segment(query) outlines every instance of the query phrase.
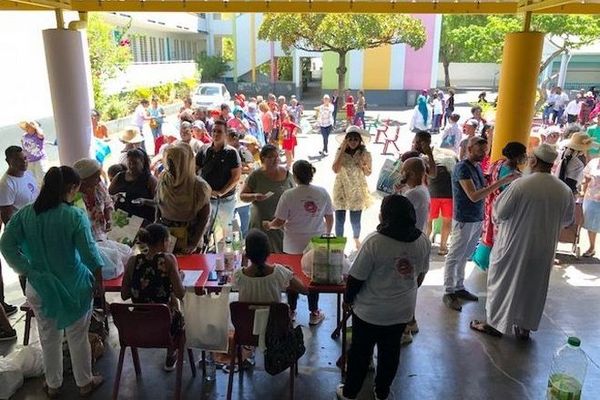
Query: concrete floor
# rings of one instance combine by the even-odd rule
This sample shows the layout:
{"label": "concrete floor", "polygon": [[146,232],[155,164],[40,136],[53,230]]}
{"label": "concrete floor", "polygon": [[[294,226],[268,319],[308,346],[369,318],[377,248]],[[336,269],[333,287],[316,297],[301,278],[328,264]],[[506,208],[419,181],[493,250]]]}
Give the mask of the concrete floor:
{"label": "concrete floor", "polygon": [[[533,340],[528,343],[517,342],[511,335],[500,339],[485,336],[471,331],[468,326],[469,320],[484,317],[484,297],[477,303],[466,303],[461,314],[450,310],[441,303],[442,288],[440,281],[444,263],[437,257],[418,296],[417,317],[421,330],[415,337],[413,343],[403,348],[399,370],[393,385],[394,399],[540,399],[544,397],[550,364],[554,350],[564,343],[568,335],[576,335],[582,339],[582,347],[594,362],[600,361],[600,322],[596,317],[600,309],[598,302],[600,275],[598,264],[574,264],[575,259],[561,256],[561,264],[553,269],[547,304],[539,331],[532,335]],[[335,399],[334,390],[340,379],[339,371],[335,366],[341,347],[339,342],[329,338],[335,326],[335,296],[323,294],[321,304],[328,316],[320,327],[305,329],[307,352],[300,362],[300,375],[296,382],[296,399]],[[172,399],[176,374],[163,372],[164,352],[159,350],[140,350],[143,377],[136,381],[129,352],[122,377],[120,399]],[[263,371],[262,357],[257,355],[257,365],[253,370],[245,372],[243,384],[239,385],[236,377],[234,388],[234,399],[287,399],[288,374],[284,373],[273,377]],[[220,399],[226,397],[227,375],[218,370],[216,383],[204,383],[201,374],[193,380],[186,360],[184,367],[183,390],[185,398]],[[105,353],[95,367],[106,378],[106,382],[91,399],[105,399],[110,397],[119,351],[116,330],[113,326]],[[600,369],[590,362],[583,392],[583,399],[600,399]],[[42,379],[29,379],[13,399],[45,399],[41,391]],[[485,275],[469,265],[467,286],[485,297]],[[77,398],[76,388],[71,376],[66,376],[64,387],[64,399]],[[307,326],[306,302],[303,298],[299,308],[298,323]],[[359,399],[372,399],[370,388],[373,382],[369,376]],[[21,339],[24,321],[19,321],[16,325]],[[4,343],[0,350],[4,354],[13,347]],[[38,339],[34,331],[33,342]]]}
{"label": "concrete floor", "polygon": [[[412,344],[403,348],[399,370],[393,387],[394,399],[442,399],[446,400],[477,399],[543,399],[553,353],[571,334],[582,338],[582,347],[595,362],[600,363],[600,321],[597,317],[600,312],[600,259],[584,259],[579,261],[567,256],[560,257],[561,262],[553,270],[544,316],[540,328],[530,343],[520,343],[510,336],[500,339],[488,337],[471,331],[468,326],[470,320],[484,317],[484,297],[477,303],[466,303],[461,314],[450,310],[442,304],[443,259],[434,255],[430,271],[419,294],[416,314],[421,330]],[[330,334],[335,327],[335,296],[323,294],[320,304],[328,316],[321,326],[304,330],[308,351],[300,361],[300,375],[296,382],[296,399],[335,399],[335,389],[341,378],[335,363],[341,351],[340,342],[331,339]],[[143,377],[136,382],[129,352],[122,377],[120,399],[171,399],[174,393],[175,373],[163,373],[164,351],[140,350]],[[287,399],[288,373],[272,377],[262,369],[262,356],[257,356],[258,365],[251,371],[245,372],[243,385],[234,385],[234,399]],[[300,135],[296,158],[311,159],[317,169],[314,183],[332,190],[331,156],[325,158],[315,157],[320,145],[320,135]],[[183,388],[185,398],[225,399],[227,376],[218,370],[216,383],[205,384],[200,374],[193,380],[187,363],[184,367]],[[97,371],[105,376],[106,382],[92,399],[110,399],[119,350],[114,325],[104,355],[97,363]],[[600,399],[600,368],[590,363],[583,393],[583,399]],[[10,268],[5,267],[3,273],[9,303],[18,304],[23,300],[16,277]],[[29,379],[13,398],[18,399],[43,399],[42,379]],[[467,286],[482,296],[486,295],[485,276],[469,264]],[[378,173],[385,159],[395,155],[381,156],[381,145],[370,144],[374,173],[369,179],[369,186],[374,189]],[[372,232],[377,224],[379,200],[363,214],[363,237]],[[392,118],[407,123],[412,111],[368,111],[368,117]],[[71,376],[66,376],[63,399],[77,398],[77,391]],[[403,125],[399,142],[401,152],[409,149],[412,135]],[[308,316],[305,298],[300,299],[298,323],[307,326]],[[20,344],[24,323],[21,312],[10,318],[18,331]],[[462,104],[456,109],[464,118],[468,113],[467,97],[457,100]],[[365,385],[359,399],[372,399],[370,379]],[[0,354],[6,354],[14,349],[15,343],[2,343],[0,347]],[[587,234],[582,236],[582,253],[587,247]],[[330,141],[331,149],[338,145],[333,136]],[[559,249],[568,250],[571,246],[560,244]],[[432,255],[438,253],[435,245]]]}

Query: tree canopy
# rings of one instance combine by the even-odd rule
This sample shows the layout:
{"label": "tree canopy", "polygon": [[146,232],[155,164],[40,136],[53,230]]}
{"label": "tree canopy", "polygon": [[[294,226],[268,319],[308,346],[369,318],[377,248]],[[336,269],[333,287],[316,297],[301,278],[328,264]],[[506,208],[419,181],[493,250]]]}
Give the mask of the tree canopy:
{"label": "tree canopy", "polygon": [[346,54],[352,50],[359,50],[394,44],[404,43],[416,49],[422,48],[426,41],[426,32],[421,21],[406,15],[398,14],[266,14],[258,33],[258,38],[262,40],[280,41],[285,52],[293,48],[303,50],[320,52],[331,51],[339,54],[338,79],[338,90],[343,90],[346,70],[345,63]]}

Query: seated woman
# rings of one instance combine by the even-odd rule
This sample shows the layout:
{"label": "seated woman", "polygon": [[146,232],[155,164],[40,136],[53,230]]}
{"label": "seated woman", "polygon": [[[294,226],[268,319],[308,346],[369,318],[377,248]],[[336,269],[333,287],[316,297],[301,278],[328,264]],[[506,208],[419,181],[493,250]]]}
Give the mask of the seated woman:
{"label": "seated woman", "polygon": [[164,159],[165,169],[159,177],[158,187],[156,199],[158,210],[158,221],[168,227],[177,240],[175,252],[192,253],[199,245],[209,219],[210,211],[210,197],[211,189],[207,182],[195,174],[195,159],[191,147],[183,142],[172,146],[166,150]]}
{"label": "seated woman", "polygon": [[307,294],[307,289],[303,283],[295,276],[293,271],[281,265],[267,263],[267,259],[270,254],[269,237],[264,232],[257,229],[251,229],[246,236],[245,245],[245,249],[246,255],[250,262],[249,266],[235,270],[233,277],[233,284],[239,291],[239,301],[246,302],[281,302],[281,294],[287,288],[303,294]]}
{"label": "seated woman", "polygon": [[156,192],[156,179],[151,175],[149,158],[145,152],[139,149],[132,149],[127,152],[127,170],[116,175],[109,186],[109,193],[112,195],[121,195],[116,205],[116,209],[121,209],[130,214],[135,215],[151,222],[155,221],[155,210],[151,204]]}
{"label": "seated woman", "polygon": [[[172,324],[170,333],[175,334],[178,330],[183,329],[183,320],[177,299],[183,299],[185,293],[176,258],[171,254],[166,252],[169,240],[169,230],[161,224],[151,224],[141,229],[138,235],[138,240],[148,247],[147,253],[131,257],[127,263],[121,290],[121,296],[123,300],[131,299],[133,303],[156,303],[167,304],[171,310]],[[167,372],[174,370],[177,357],[176,348],[168,349],[164,368]]]}

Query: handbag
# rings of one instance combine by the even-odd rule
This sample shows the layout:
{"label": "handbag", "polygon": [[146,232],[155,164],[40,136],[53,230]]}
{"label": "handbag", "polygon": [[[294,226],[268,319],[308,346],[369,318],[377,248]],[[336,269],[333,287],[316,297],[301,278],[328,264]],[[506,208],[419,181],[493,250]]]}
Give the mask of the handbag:
{"label": "handbag", "polygon": [[265,340],[266,348],[264,352],[264,363],[266,372],[272,375],[278,374],[289,368],[295,364],[299,358],[303,356],[306,350],[304,343],[304,338],[301,326],[298,326],[292,329],[287,319],[284,326],[281,321],[277,320],[272,316],[276,313],[270,312],[265,335]]}
{"label": "handbag", "polygon": [[230,287],[223,287],[219,295],[209,294],[198,296],[193,291],[187,291],[183,301],[183,310],[185,322],[186,345],[191,348],[198,348],[209,351],[227,353],[229,346],[229,322],[230,316],[229,301]]}
{"label": "handbag", "polygon": [[387,194],[393,194],[395,191],[395,187],[396,183],[400,181],[400,172],[402,164],[401,160],[396,160],[386,159],[381,169],[377,182],[376,189]]}

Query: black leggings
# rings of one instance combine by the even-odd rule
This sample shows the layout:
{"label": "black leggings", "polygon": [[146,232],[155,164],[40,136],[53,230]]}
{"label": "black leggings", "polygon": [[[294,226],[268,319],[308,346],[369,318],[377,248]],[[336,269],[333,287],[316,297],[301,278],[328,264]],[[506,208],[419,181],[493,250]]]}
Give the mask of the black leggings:
{"label": "black leggings", "polygon": [[387,326],[374,325],[362,320],[353,314],[352,331],[352,341],[348,355],[347,373],[344,388],[344,397],[355,398],[361,389],[369,368],[375,344],[377,345],[378,351],[377,368],[375,380],[375,389],[378,398],[387,398],[389,394],[391,385],[395,377],[399,363],[402,334],[407,324],[398,324]]}
{"label": "black leggings", "polygon": [[[309,311],[313,312],[318,311],[318,307],[319,293],[309,293],[307,296],[308,299]],[[294,291],[287,291],[287,297],[289,306],[292,311],[295,311],[297,307],[297,302],[299,297],[299,293]]]}

